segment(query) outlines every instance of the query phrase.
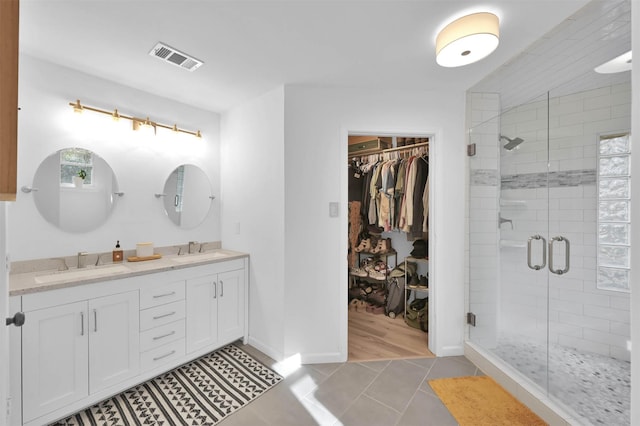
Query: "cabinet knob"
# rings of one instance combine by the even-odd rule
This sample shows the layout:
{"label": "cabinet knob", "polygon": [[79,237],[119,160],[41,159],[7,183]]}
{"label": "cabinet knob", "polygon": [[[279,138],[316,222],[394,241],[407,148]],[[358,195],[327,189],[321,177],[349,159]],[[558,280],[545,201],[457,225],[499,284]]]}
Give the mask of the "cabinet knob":
{"label": "cabinet knob", "polygon": [[6,326],[8,326],[12,324],[16,326],[17,327],[21,327],[25,322],[25,314],[22,312],[18,312],[12,317],[10,317],[6,318]]}

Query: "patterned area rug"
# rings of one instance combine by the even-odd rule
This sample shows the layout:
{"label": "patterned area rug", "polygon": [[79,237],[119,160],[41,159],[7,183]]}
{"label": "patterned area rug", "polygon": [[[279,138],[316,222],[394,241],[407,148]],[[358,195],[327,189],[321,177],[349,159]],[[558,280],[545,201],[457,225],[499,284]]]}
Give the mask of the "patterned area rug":
{"label": "patterned area rug", "polygon": [[229,345],[148,381],[54,424],[57,425],[107,425],[111,426],[138,425],[187,425],[192,426],[213,425],[262,394],[283,379],[283,378],[234,345]]}

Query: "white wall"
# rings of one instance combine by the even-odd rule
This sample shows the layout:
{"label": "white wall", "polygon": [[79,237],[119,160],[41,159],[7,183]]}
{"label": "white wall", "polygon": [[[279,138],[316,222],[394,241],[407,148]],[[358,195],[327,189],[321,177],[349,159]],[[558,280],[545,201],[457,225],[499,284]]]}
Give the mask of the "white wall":
{"label": "white wall", "polygon": [[[301,354],[303,362],[344,361],[347,356],[347,194],[346,162],[348,133],[386,134],[436,134],[435,142],[430,148],[430,172],[435,185],[430,206],[431,268],[431,296],[434,300],[437,320],[429,323],[434,339],[430,349],[440,356],[463,353],[464,279],[464,191],[465,162],[464,113],[464,91],[454,93],[347,89],[328,89],[287,85],[285,92],[285,248],[286,318],[285,355]],[[340,202],[340,218],[329,218],[329,202]]]}
{"label": "white wall", "polygon": [[222,243],[224,248],[239,250],[250,253],[249,324],[249,340],[252,345],[276,359],[282,359],[284,351],[284,316],[289,307],[285,302],[285,289],[284,272],[285,264],[284,241],[285,230],[284,145],[284,88],[280,87],[224,114],[221,123],[221,158],[222,202],[221,206],[222,222]]}
{"label": "white wall", "polygon": [[[74,254],[79,251],[102,252],[111,251],[118,239],[124,249],[133,249],[137,241],[152,241],[157,246],[185,243],[190,240],[207,241],[220,241],[219,205],[217,200],[213,202],[211,211],[203,224],[191,230],[182,230],[169,221],[164,212],[161,200],[154,197],[154,193],[161,193],[166,179],[177,166],[184,163],[195,164],[202,168],[211,179],[213,195],[220,194],[219,125],[219,115],[182,104],[109,81],[75,71],[22,54],[20,59],[18,173],[18,186],[31,186],[35,172],[42,161],[49,155],[60,149],[70,147],[82,147],[90,149],[106,160],[116,174],[120,190],[126,194],[118,200],[114,212],[104,225],[95,230],[84,233],[74,234],[61,231],[44,220],[35,208],[34,195],[18,192],[17,201],[9,205],[9,237],[13,261]],[[87,112],[75,115],[67,103],[79,98],[84,104],[110,110],[117,107],[122,114],[149,117],[153,120],[168,124],[178,123],[178,127],[202,131],[202,140],[188,135],[177,135],[159,128],[157,136],[146,137],[139,132],[132,131],[130,121],[113,122],[108,116]]]}
{"label": "white wall", "polygon": [[[8,310],[8,280],[7,272],[5,268],[5,259],[8,251],[6,234],[7,232],[7,202],[0,202],[0,320],[13,315]],[[4,324],[0,324],[0,404],[3,408],[9,391],[9,346],[9,327],[4,326]],[[5,426],[7,422],[4,408],[0,412],[0,426]]]}
{"label": "white wall", "polygon": [[[631,189],[632,195],[631,217],[633,226],[631,240],[631,246],[635,248],[631,252],[631,263],[632,267],[631,274],[632,291],[631,296],[631,339],[633,343],[631,358],[631,368],[632,372],[631,385],[631,425],[640,424],[640,375],[640,279],[638,279],[640,272],[636,265],[640,265],[640,241],[640,198],[640,184],[636,176],[632,181]],[[632,90],[632,134],[640,134],[640,90]],[[640,46],[640,9],[636,2],[632,2],[632,45]],[[637,66],[632,71],[632,87],[640,88],[640,70]],[[640,164],[640,150],[632,149],[631,160],[632,164]]]}

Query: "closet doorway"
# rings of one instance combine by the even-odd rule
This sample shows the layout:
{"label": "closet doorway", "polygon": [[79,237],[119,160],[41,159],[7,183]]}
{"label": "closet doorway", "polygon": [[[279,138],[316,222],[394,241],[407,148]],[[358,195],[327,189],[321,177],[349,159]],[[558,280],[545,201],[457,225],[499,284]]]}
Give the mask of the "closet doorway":
{"label": "closet doorway", "polygon": [[433,141],[433,136],[407,136],[350,134],[348,138],[348,250],[348,361],[353,362],[399,359],[435,357],[428,347],[429,248],[429,143]]}

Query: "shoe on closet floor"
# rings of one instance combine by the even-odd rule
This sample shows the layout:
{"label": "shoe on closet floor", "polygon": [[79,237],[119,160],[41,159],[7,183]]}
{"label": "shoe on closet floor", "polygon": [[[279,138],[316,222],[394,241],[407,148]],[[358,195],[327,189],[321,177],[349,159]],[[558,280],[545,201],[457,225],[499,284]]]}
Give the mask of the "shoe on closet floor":
{"label": "shoe on closet floor", "polygon": [[357,308],[359,300],[357,299],[352,299],[348,307],[349,311],[357,311]]}
{"label": "shoe on closet floor", "polygon": [[358,302],[356,306],[356,311],[361,312],[366,312],[367,303],[363,300],[359,300],[356,302]]}
{"label": "shoe on closet floor", "polygon": [[371,307],[372,305],[370,312],[376,315],[384,314],[385,313],[385,309],[383,306],[379,305],[372,304]]}
{"label": "shoe on closet floor", "polygon": [[378,289],[380,290],[376,290],[371,294],[368,297],[370,301],[378,305],[384,305],[386,298],[386,290],[382,289]]}

